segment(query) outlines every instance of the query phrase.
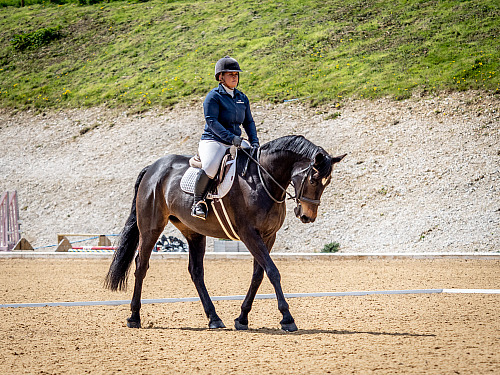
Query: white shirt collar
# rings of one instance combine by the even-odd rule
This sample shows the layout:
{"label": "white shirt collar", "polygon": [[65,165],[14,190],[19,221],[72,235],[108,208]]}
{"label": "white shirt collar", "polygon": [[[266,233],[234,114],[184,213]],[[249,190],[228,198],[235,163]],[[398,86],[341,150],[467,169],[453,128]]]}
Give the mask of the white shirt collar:
{"label": "white shirt collar", "polygon": [[222,85],[223,87],[228,94],[232,96],[230,97],[234,97],[234,89],[230,89],[226,86],[223,83]]}

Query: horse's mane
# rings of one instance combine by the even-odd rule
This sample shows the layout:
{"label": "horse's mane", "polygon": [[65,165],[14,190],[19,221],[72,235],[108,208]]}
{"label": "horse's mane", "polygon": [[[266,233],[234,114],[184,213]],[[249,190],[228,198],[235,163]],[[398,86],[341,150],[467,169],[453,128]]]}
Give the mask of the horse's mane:
{"label": "horse's mane", "polygon": [[322,148],[314,144],[301,135],[289,135],[275,139],[265,144],[261,147],[262,151],[271,152],[269,153],[289,152],[297,154],[314,161],[317,154],[320,153],[324,155],[324,157],[318,168],[318,178],[326,177],[331,173],[332,167],[332,160],[328,153]]}

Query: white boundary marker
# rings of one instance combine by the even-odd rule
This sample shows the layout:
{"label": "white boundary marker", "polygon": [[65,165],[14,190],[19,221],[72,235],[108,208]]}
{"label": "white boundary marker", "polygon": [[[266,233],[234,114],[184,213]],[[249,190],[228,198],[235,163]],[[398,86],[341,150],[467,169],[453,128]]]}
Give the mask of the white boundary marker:
{"label": "white boundary marker", "polygon": [[[324,259],[333,260],[343,259],[348,260],[375,259],[471,259],[494,260],[500,260],[500,252],[439,252],[417,253],[352,253],[286,253],[272,252],[271,257],[276,260],[297,260],[301,259],[314,260]],[[26,251],[11,251],[9,252],[0,252],[0,259],[81,259],[112,258],[113,252],[102,253],[66,252],[48,252]],[[252,259],[252,255],[248,252],[207,252],[204,259]],[[152,260],[161,259],[188,259],[188,252],[154,252],[151,256]]]}
{"label": "white boundary marker", "polygon": [[500,294],[500,289],[443,289],[443,293],[459,293],[478,294]]}
{"label": "white boundary marker", "polygon": [[[418,289],[416,290],[397,290],[375,291],[332,292],[304,293],[285,293],[285,298],[322,297],[360,296],[373,295],[431,294],[449,293],[458,294],[500,294],[500,289]],[[131,300],[116,300],[114,301],[94,301],[72,302],[57,302],[35,303],[0,304],[0,308],[40,307],[56,307],[67,306],[71,307],[80,306],[113,306],[130,304]],[[197,297],[187,297],[183,298],[142,299],[141,304],[167,303],[192,302],[197,302],[201,300]],[[242,295],[234,295],[232,296],[219,296],[211,297],[211,301],[243,300],[246,296]],[[258,294],[254,299],[276,299],[275,294]]]}

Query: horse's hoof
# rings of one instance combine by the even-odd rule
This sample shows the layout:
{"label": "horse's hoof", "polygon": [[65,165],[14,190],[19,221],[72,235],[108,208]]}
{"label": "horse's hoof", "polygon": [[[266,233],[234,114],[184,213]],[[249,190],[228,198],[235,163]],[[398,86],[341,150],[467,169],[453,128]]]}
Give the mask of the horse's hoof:
{"label": "horse's hoof", "polygon": [[127,320],[127,327],[130,328],[141,328],[141,324],[140,321],[131,320],[130,318],[128,319]]}
{"label": "horse's hoof", "polygon": [[235,329],[238,330],[248,330],[248,325],[243,324],[238,321],[238,319],[235,319]]}
{"label": "horse's hoof", "polygon": [[285,324],[281,324],[281,329],[284,331],[290,332],[294,332],[298,330],[298,329],[295,323],[293,322],[291,323]]}
{"label": "horse's hoof", "polygon": [[209,324],[209,328],[211,329],[226,328],[226,327],[222,321],[222,320],[218,319],[220,320],[211,321]]}

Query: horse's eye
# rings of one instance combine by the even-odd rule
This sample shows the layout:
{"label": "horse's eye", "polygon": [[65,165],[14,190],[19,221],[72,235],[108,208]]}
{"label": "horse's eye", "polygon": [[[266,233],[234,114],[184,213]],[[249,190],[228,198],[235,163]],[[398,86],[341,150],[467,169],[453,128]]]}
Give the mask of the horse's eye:
{"label": "horse's eye", "polygon": [[318,185],[317,184],[317,181],[313,179],[309,179],[310,184],[314,186]]}

